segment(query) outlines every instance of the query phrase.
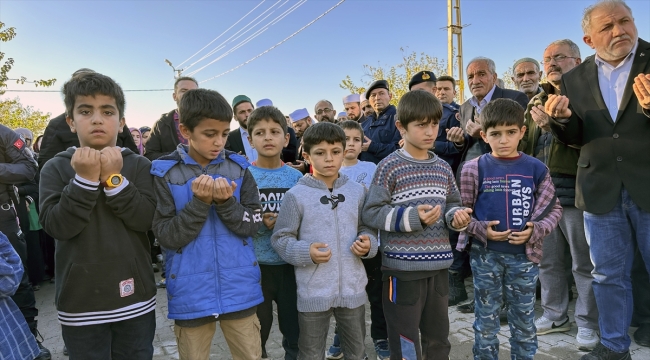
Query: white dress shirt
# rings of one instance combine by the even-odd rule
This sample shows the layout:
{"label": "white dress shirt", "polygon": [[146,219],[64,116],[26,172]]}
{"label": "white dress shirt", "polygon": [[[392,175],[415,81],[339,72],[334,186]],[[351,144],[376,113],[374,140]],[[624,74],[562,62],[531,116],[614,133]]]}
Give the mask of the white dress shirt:
{"label": "white dress shirt", "polygon": [[598,80],[601,94],[613,121],[616,121],[617,116],[627,82],[630,74],[634,56],[638,46],[638,40],[636,44],[632,49],[628,55],[615,67],[605,61],[596,54],[595,59],[598,70]]}
{"label": "white dress shirt", "polygon": [[246,129],[240,127],[240,131],[243,145],[245,150],[245,154],[248,159],[248,162],[251,163],[257,160],[258,156],[258,154],[256,150],[252,147],[248,139],[249,134],[248,133]]}

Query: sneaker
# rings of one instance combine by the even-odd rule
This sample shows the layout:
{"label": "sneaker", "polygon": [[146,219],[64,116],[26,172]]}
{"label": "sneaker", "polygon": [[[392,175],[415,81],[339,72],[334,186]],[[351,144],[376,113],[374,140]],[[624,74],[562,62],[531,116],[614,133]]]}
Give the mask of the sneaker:
{"label": "sneaker", "polygon": [[159,272],[159,268],[157,264],[153,263],[152,264],[153,272],[155,273]]}
{"label": "sneaker", "polygon": [[543,335],[556,332],[565,332],[571,330],[571,325],[568,316],[565,320],[557,322],[550,320],[544,316],[542,316],[535,320],[535,325],[537,329],[537,335]]}
{"label": "sneaker", "polygon": [[388,360],[390,357],[390,353],[388,341],[384,339],[374,340],[374,345],[377,356],[377,360]]}
{"label": "sneaker", "polygon": [[166,288],[166,280],[167,279],[163,278],[158,282],[156,283],[156,287],[159,288]]}
{"label": "sneaker", "polygon": [[607,348],[599,342],[594,349],[589,353],[582,356],[579,360],[632,360],[629,350],[623,353],[618,353],[611,350]]}
{"label": "sneaker", "polygon": [[465,287],[463,279],[461,275],[455,272],[449,272],[449,289],[448,306],[454,306],[468,299],[468,296]]}
{"label": "sneaker", "polygon": [[52,358],[51,353],[48,349],[44,347],[40,341],[37,341],[38,347],[40,351],[40,352],[36,358],[33,360],[51,360]]}
{"label": "sneaker", "polygon": [[462,313],[472,313],[472,315],[475,311],[475,304],[474,300],[473,300],[468,303],[457,306],[457,310],[461,312]]}
{"label": "sneaker", "polygon": [[589,328],[578,327],[578,332],[576,336],[576,340],[578,344],[578,349],[581,351],[590,351],[594,349],[599,342],[599,337],[596,330],[588,329]]}
{"label": "sneaker", "polygon": [[343,358],[343,354],[341,350],[339,336],[340,335],[336,334],[334,336],[333,342],[329,349],[326,352],[326,358],[332,360],[341,359]]}

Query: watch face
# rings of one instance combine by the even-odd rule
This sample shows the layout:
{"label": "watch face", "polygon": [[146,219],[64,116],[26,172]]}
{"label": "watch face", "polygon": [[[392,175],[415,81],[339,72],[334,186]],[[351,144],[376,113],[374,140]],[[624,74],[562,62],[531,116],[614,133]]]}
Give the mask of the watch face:
{"label": "watch face", "polygon": [[112,186],[118,186],[120,184],[121,180],[118,176],[115,176],[111,177],[110,181]]}

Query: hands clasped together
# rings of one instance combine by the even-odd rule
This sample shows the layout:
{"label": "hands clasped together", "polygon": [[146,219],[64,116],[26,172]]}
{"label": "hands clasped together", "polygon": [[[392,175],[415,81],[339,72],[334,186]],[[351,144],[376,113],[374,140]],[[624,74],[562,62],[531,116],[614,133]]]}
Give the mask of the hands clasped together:
{"label": "hands clasped together", "polygon": [[123,159],[120,147],[107,147],[101,150],[98,150],[87,147],[77,148],[71,159],[71,166],[80,177],[90,181],[98,181],[103,182],[107,180],[110,175],[116,174],[120,174],[123,166]]}

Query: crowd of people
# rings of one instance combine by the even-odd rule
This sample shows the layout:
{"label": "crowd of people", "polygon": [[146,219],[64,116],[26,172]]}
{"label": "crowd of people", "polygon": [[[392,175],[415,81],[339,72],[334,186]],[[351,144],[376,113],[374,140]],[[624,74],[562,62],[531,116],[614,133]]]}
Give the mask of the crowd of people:
{"label": "crowd of people", "polygon": [[[514,91],[498,85],[496,65],[489,57],[475,57],[465,67],[471,99],[456,104],[456,79],[421,70],[410,79],[409,90],[394,107],[389,83],[379,78],[363,93],[344,96],[340,114],[329,99],[316,102],[312,116],[306,107],[284,114],[268,98],[254,102],[245,94],[228,101],[217,91],[201,89],[193,77],[177,77],[172,95],[177,105],[150,127],[128,127],[124,119],[125,93],[111,77],[81,68],[62,86],[65,112],[50,121],[44,134],[35,138],[31,130],[0,127],[0,354],[3,359],[51,359],[51,353],[39,340],[35,292],[47,279],[56,284],[55,302],[69,359],[152,359],[155,330],[156,292],[167,291],[167,317],[173,320],[180,359],[207,359],[218,322],[234,359],[267,360],[266,344],[271,330],[274,301],[286,359],[366,359],[365,303],[370,302],[370,335],[378,359],[448,359],[450,352],[448,307],[474,314],[474,359],[498,359],[500,322],[509,324],[511,358],[534,359],[538,336],[570,330],[569,305],[576,289],[575,313],[577,354],[583,360],[630,360],[628,328],[635,325],[634,341],[650,347],[650,195],[645,186],[650,180],[650,43],[639,38],[630,7],[622,0],[600,0],[585,10],[582,24],[585,41],[596,53],[583,59],[577,45],[569,39],[554,40],[544,48],[542,65],[532,57],[521,58],[513,66]],[[333,344],[326,343],[331,316],[337,321]],[[464,285],[471,276],[474,294],[471,300]],[[544,312],[535,318],[536,297]],[[153,273],[162,270],[162,280],[156,283]],[[233,118],[240,127],[230,129]]]}

